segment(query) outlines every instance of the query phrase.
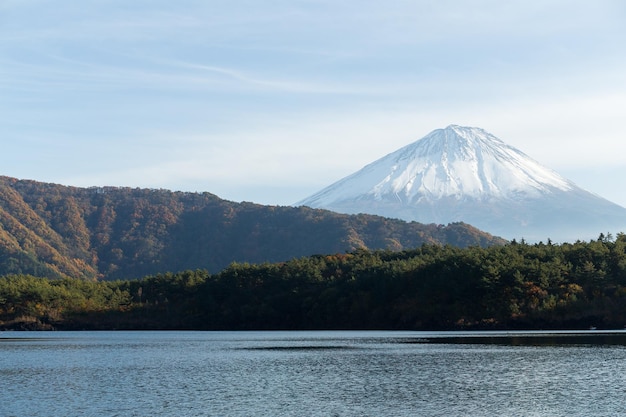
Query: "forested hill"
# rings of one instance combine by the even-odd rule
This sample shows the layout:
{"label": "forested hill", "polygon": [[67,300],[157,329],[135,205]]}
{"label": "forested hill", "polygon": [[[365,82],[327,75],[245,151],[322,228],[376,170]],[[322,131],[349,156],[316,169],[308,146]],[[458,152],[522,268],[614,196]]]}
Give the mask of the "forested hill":
{"label": "forested hill", "polygon": [[148,189],[108,187],[79,188],[0,176],[0,274],[25,274],[54,278],[67,277],[89,279],[130,279],[163,272],[202,268],[214,273],[234,262],[276,262],[316,254],[345,253],[359,248],[400,250],[417,247],[424,243],[447,244],[460,247],[498,245],[506,242],[463,223],[457,223],[446,226],[411,223],[369,215],[345,215],[317,209],[271,206],[225,201],[210,193],[193,193]]}
{"label": "forested hill", "polygon": [[616,238],[601,235],[597,240],[554,245],[550,242],[531,245],[515,242],[502,246],[459,248],[447,245],[425,245],[406,251],[356,251],[343,254],[310,256],[279,263],[247,264],[234,263],[215,275],[201,270],[159,274],[140,279],[93,282],[73,279],[43,279],[21,274],[0,277],[0,329],[192,329],[215,330],[381,329],[428,330],[487,329],[623,329],[626,321],[626,235],[619,233]]}

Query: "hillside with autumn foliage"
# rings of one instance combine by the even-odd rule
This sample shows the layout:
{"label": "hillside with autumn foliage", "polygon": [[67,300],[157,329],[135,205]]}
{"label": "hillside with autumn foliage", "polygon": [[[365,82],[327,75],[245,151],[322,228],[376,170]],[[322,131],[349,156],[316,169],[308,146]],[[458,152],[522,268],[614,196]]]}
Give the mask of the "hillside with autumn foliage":
{"label": "hillside with autumn foliage", "polygon": [[233,262],[278,262],[316,254],[344,253],[358,249],[381,249],[397,251],[413,248],[425,244],[448,244],[459,247],[501,245],[505,241],[462,223],[443,225],[411,223],[370,215],[346,215],[318,209],[271,206],[227,201],[209,193],[195,193],[120,187],[102,187],[80,188],[0,176],[0,275],[21,274],[52,278],[111,279],[132,279],[163,272],[196,269],[218,272]]}

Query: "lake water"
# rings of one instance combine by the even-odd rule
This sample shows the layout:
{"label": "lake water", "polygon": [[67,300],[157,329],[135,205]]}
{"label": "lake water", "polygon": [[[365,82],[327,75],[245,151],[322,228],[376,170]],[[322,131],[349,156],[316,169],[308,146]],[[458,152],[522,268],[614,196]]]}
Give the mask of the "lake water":
{"label": "lake water", "polygon": [[577,335],[569,332],[487,333],[365,332],[340,332],[0,332],[0,416],[429,416],[609,416],[626,415],[626,333],[585,332]]}

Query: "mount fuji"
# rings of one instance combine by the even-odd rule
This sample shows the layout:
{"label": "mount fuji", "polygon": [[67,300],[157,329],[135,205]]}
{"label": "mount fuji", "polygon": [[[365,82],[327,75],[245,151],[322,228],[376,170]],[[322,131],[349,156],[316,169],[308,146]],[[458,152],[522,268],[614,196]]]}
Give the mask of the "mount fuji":
{"label": "mount fuji", "polygon": [[601,233],[626,231],[626,209],[583,189],[481,128],[451,125],[443,129],[435,130],[423,138],[384,157],[295,204],[350,214],[365,213],[417,222],[446,224],[461,221],[493,234],[510,239],[570,241],[596,238]]}

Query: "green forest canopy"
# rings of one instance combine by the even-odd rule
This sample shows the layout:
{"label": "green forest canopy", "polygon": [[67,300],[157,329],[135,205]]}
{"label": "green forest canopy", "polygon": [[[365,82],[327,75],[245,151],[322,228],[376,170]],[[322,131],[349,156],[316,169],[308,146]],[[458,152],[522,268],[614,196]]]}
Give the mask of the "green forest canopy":
{"label": "green forest canopy", "polygon": [[457,248],[449,245],[425,244],[415,249],[398,252],[358,250],[349,253],[298,258],[287,262],[258,264],[234,263],[219,273],[211,274],[204,270],[157,274],[138,280],[96,282],[71,279],[52,280],[25,275],[11,275],[0,278],[0,328],[116,329],[401,329],[546,328],[625,327],[626,316],[626,235],[620,233],[616,237],[601,235],[597,240],[562,244],[513,242],[503,246]]}

